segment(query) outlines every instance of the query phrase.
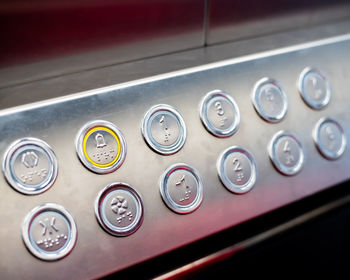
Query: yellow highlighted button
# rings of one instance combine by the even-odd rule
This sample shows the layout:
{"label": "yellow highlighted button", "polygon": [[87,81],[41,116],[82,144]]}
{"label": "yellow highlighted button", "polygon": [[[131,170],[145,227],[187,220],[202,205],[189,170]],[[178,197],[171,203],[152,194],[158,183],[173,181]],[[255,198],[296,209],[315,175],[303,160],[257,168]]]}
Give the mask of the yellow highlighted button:
{"label": "yellow highlighted button", "polygon": [[120,140],[117,134],[112,130],[106,127],[101,126],[97,126],[89,130],[84,136],[82,146],[84,155],[89,162],[94,165],[102,168],[111,166],[117,161],[120,156],[121,152],[121,147]]}

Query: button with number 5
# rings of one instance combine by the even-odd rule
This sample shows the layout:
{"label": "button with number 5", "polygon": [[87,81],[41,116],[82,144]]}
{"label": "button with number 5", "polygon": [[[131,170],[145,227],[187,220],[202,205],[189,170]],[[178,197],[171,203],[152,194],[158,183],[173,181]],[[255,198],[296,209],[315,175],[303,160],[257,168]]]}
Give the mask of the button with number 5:
{"label": "button with number 5", "polygon": [[236,146],[232,146],[221,153],[217,161],[217,169],[219,177],[224,186],[230,191],[234,193],[241,194],[245,193],[252,189],[256,183],[257,175],[257,169],[254,157],[249,151],[241,147]]}

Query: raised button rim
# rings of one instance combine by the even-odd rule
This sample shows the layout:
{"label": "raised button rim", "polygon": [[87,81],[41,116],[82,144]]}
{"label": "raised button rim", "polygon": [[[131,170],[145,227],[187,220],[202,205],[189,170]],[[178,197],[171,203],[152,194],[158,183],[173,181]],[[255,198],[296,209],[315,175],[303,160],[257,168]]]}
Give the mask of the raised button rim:
{"label": "raised button rim", "polygon": [[[199,208],[202,203],[204,190],[201,176],[197,170],[189,165],[184,163],[177,163],[172,165],[165,170],[160,177],[159,182],[159,186],[160,194],[164,203],[165,203],[168,208],[178,214],[189,214],[193,212]],[[197,182],[198,189],[197,190],[197,196],[195,200],[188,206],[182,206],[175,203],[167,193],[166,189],[166,183],[171,173],[180,168],[185,169],[193,174]]]}
{"label": "raised button rim", "polygon": [[[251,98],[252,96],[252,101],[254,108],[260,117],[264,120],[270,123],[277,123],[283,120],[287,114],[288,112],[288,99],[281,85],[275,79],[267,77],[266,77],[259,79],[255,84],[253,88]],[[258,100],[258,91],[261,87],[265,85],[266,84],[272,84],[278,88],[281,93],[283,103],[283,107],[281,112],[276,116],[273,116],[266,113]]]}
{"label": "raised button rim", "polygon": [[[316,110],[320,110],[325,107],[329,104],[332,96],[332,91],[330,83],[328,79],[324,73],[322,71],[315,67],[307,67],[302,70],[302,71],[299,76],[298,82],[297,83],[297,87],[300,94],[305,104],[307,105],[311,108]],[[304,90],[304,80],[307,74],[312,73],[312,72],[317,73],[324,81],[326,85],[326,96],[322,102],[318,104],[310,99],[308,95]]]}
{"label": "raised button rim", "polygon": [[[322,156],[329,160],[335,160],[341,157],[343,154],[345,150],[347,142],[346,139],[343,127],[340,124],[336,119],[329,117],[322,117],[316,124],[313,131],[313,136],[314,142],[318,150]],[[336,125],[339,129],[341,133],[342,137],[342,143],[340,148],[336,153],[328,152],[326,148],[325,150],[322,144],[321,145],[320,136],[320,129],[322,125],[327,122],[331,122]]]}
{"label": "raised button rim", "polygon": [[[139,229],[143,222],[144,214],[144,210],[143,201],[141,196],[138,191],[128,184],[123,182],[113,182],[104,187],[98,194],[95,200],[94,209],[96,218],[100,226],[108,233],[114,236],[121,237],[127,236],[132,234]],[[117,189],[121,189],[125,189],[129,192],[135,197],[137,202],[136,207],[138,207],[139,213],[138,219],[133,226],[129,226],[125,229],[121,230],[116,230],[109,227],[104,221],[101,215],[100,207],[106,195],[113,191]]]}
{"label": "raised button rim", "polygon": [[[219,178],[222,183],[226,189],[233,193],[238,194],[243,194],[249,192],[255,185],[257,180],[258,172],[256,161],[253,155],[246,149],[242,147],[238,146],[231,146],[223,151],[219,156],[217,160],[217,164],[216,165]],[[234,152],[238,152],[244,154],[248,159],[249,163],[251,167],[251,175],[248,182],[242,186],[237,185],[231,182],[228,178],[225,172],[224,168],[226,158]]]}
{"label": "raised button rim", "polygon": [[[271,161],[274,166],[281,174],[289,176],[295,175],[299,173],[302,169],[305,163],[305,153],[303,145],[297,136],[293,132],[285,130],[283,130],[274,134],[268,145],[268,153]],[[277,160],[276,151],[275,147],[277,142],[280,138],[285,137],[285,136],[290,137],[294,140],[295,140],[298,145],[300,153],[300,158],[298,164],[295,166],[290,168],[286,167],[279,162],[279,160]]]}
{"label": "raised button rim", "polygon": [[[75,143],[76,149],[77,154],[79,159],[86,168],[95,173],[100,174],[107,174],[116,171],[122,165],[125,160],[126,155],[127,151],[127,147],[125,139],[122,133],[118,127],[112,123],[107,121],[101,120],[96,120],[87,123],[81,128],[77,134]],[[111,130],[116,134],[119,139],[120,147],[120,151],[118,159],[111,165],[106,167],[100,167],[90,162],[86,157],[84,152],[83,143],[85,136],[90,130],[95,127],[105,127]]]}
{"label": "raised button rim", "polygon": [[[5,178],[11,187],[17,191],[23,194],[29,195],[33,195],[42,193],[48,190],[55,182],[57,178],[58,172],[58,163],[56,155],[53,149],[44,141],[37,138],[28,137],[26,138],[22,138],[14,141],[6,151],[5,154],[2,167]],[[41,187],[37,189],[33,190],[28,189],[28,187],[25,187],[22,183],[15,179],[11,172],[11,160],[14,153],[20,148],[27,145],[32,145],[37,146],[43,149],[46,153],[49,158],[51,164],[50,168],[52,168],[52,173],[51,178],[49,178],[47,182]]]}
{"label": "raised button rim", "polygon": [[[221,90],[214,90],[207,93],[202,99],[199,105],[200,118],[204,126],[208,132],[215,136],[220,138],[224,138],[229,137],[236,133],[239,128],[240,124],[240,112],[236,102],[230,95]],[[214,127],[210,122],[207,117],[208,104],[211,100],[218,96],[220,96],[226,99],[232,105],[234,112],[234,122],[232,126],[225,130],[221,130]]]}
{"label": "raised button rim", "polygon": [[[184,119],[180,112],[172,106],[165,104],[157,104],[159,105],[152,106],[145,114],[141,122],[141,132],[145,141],[148,146],[156,152],[162,155],[171,155],[177,153],[184,145],[186,141],[187,135],[186,127]],[[151,124],[149,121],[153,114],[161,110],[169,112],[175,116],[180,124],[179,131],[179,135],[177,140],[174,144],[170,146],[166,146],[154,143],[151,139],[151,137],[148,132],[148,128]]]}
{"label": "raised button rim", "polygon": [[[28,250],[36,257],[42,260],[47,261],[53,261],[61,259],[69,255],[75,246],[77,241],[77,227],[74,219],[71,213],[67,209],[60,205],[53,203],[47,203],[38,206],[31,210],[26,216],[23,221],[22,226],[22,239]],[[69,241],[66,247],[59,252],[53,254],[41,252],[35,249],[30,240],[29,234],[29,230],[32,222],[37,215],[46,211],[52,211],[57,212],[65,217],[70,227],[70,232],[71,232]]]}

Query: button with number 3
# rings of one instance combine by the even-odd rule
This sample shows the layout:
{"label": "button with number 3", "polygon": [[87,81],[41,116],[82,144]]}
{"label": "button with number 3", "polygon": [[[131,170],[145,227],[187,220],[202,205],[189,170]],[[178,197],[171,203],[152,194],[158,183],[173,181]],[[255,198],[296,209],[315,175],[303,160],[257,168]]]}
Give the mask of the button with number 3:
{"label": "button with number 3", "polygon": [[205,95],[200,104],[200,117],[202,122],[207,130],[213,135],[221,138],[228,137],[232,135],[238,130],[240,122],[240,115],[238,107],[232,97],[225,93],[220,90],[214,90]]}
{"label": "button with number 3", "polygon": [[235,146],[229,148],[222,152],[217,161],[217,169],[219,177],[224,186],[230,191],[234,193],[241,194],[245,193],[252,189],[256,183],[257,175],[257,169],[254,157],[252,155],[249,151],[241,147]]}

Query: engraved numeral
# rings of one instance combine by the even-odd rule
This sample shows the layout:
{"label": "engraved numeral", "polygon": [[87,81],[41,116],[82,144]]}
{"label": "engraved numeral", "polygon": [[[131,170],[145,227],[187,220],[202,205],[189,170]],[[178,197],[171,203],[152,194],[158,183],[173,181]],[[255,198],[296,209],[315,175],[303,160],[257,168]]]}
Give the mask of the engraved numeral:
{"label": "engraved numeral", "polygon": [[185,174],[183,174],[178,182],[175,183],[176,186],[179,187],[183,185],[187,186],[186,187],[186,190],[184,194],[184,197],[179,199],[180,202],[182,202],[186,200],[190,199],[191,193],[190,187],[186,184],[186,181]]}
{"label": "engraved numeral", "polygon": [[290,164],[294,162],[294,157],[291,153],[291,150],[289,141],[287,140],[284,145],[283,147],[283,151],[286,155],[286,164]]}
{"label": "engraved numeral", "polygon": [[218,102],[215,102],[214,106],[215,106],[217,114],[220,116],[223,116],[225,113],[221,102],[220,101],[216,101]]}
{"label": "engraved numeral", "polygon": [[329,145],[329,149],[333,150],[335,143],[335,139],[336,137],[331,127],[327,125],[325,129],[326,134],[329,141],[330,141]]}
{"label": "engraved numeral", "polygon": [[240,161],[236,158],[233,159],[234,171],[237,172],[242,171],[242,169]]}
{"label": "engraved numeral", "polygon": [[237,182],[241,182],[244,178],[244,174],[242,170],[242,167],[240,161],[236,158],[233,159],[234,171],[235,171],[237,175],[236,180]]}
{"label": "engraved numeral", "polygon": [[265,89],[265,95],[266,99],[269,103],[271,107],[272,110],[274,110],[275,106],[275,97],[273,89],[269,87],[270,88]]}
{"label": "engraved numeral", "polygon": [[314,95],[315,99],[320,99],[322,95],[322,89],[318,88],[318,83],[319,85],[317,78],[313,76],[309,79],[311,79],[313,87],[314,87],[315,91],[314,90]]}
{"label": "engraved numeral", "polygon": [[169,131],[168,130],[168,124],[164,115],[162,115],[159,121],[159,123],[162,128],[164,132],[164,143],[168,142],[169,140],[169,136],[171,135]]}

